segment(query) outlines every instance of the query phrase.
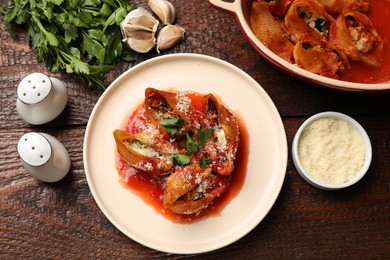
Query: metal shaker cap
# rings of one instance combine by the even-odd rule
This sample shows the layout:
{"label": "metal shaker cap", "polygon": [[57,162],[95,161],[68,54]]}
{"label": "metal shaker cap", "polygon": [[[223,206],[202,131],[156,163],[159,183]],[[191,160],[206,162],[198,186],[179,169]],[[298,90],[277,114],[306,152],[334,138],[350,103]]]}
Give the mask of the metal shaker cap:
{"label": "metal shaker cap", "polygon": [[43,101],[50,93],[52,87],[52,83],[49,77],[44,74],[40,73],[32,73],[21,80],[18,86],[17,93],[18,98],[25,104],[36,104]]}
{"label": "metal shaker cap", "polygon": [[21,137],[17,145],[17,150],[22,160],[27,164],[33,166],[41,166],[48,162],[52,154],[52,148],[49,142],[45,137],[38,133],[33,132],[25,134]]}

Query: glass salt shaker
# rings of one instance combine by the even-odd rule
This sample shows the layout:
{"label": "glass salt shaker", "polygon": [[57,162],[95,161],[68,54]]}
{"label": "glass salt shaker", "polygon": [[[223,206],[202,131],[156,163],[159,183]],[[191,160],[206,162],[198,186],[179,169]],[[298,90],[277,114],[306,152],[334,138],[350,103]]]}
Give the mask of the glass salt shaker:
{"label": "glass salt shaker", "polygon": [[34,125],[38,125],[46,123],[56,118],[64,109],[68,101],[68,94],[67,89],[63,83],[58,79],[44,75],[46,74],[38,73],[33,73],[23,78],[19,85],[18,84],[16,108],[20,116],[27,122]]}
{"label": "glass salt shaker", "polygon": [[56,182],[64,178],[69,171],[71,163],[70,157],[64,145],[54,137],[48,134],[35,132],[31,132],[22,136],[18,142],[17,146],[17,150],[21,159],[22,163],[25,168],[32,176],[41,181],[48,182]]}

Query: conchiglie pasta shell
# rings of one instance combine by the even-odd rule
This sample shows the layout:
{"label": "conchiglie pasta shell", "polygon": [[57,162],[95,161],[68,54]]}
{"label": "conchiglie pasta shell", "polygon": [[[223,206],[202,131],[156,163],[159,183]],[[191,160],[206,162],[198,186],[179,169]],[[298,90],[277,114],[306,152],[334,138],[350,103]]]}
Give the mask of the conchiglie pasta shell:
{"label": "conchiglie pasta shell", "polygon": [[[173,117],[180,117],[185,123],[184,128],[187,128],[195,133],[197,131],[196,126],[197,128],[197,115],[193,108],[191,100],[182,96],[177,93],[167,91],[163,91],[152,88],[147,88],[145,91],[145,113],[151,122],[158,128],[160,128],[164,133],[165,131],[159,124],[160,121],[166,118]],[[169,137],[167,133],[165,137]]]}
{"label": "conchiglie pasta shell", "polygon": [[205,177],[204,180],[198,185],[203,187],[199,198],[197,195],[200,191],[196,188],[189,191],[171,204],[169,206],[170,209],[176,213],[181,214],[192,214],[196,213],[205,208],[211,203],[213,202],[215,198],[220,197],[227,189],[230,185],[230,176],[215,175],[212,173]]}
{"label": "conchiglie pasta shell", "polygon": [[176,171],[169,176],[166,181],[166,185],[164,191],[163,203],[164,207],[168,207],[171,205],[182,196],[193,189],[211,173],[211,168],[201,169],[198,164],[192,164],[182,167],[177,167]]}
{"label": "conchiglie pasta shell", "polygon": [[316,74],[332,78],[339,79],[341,73],[347,68],[349,68],[349,63],[345,55],[330,47],[326,42],[317,40],[317,39],[304,38],[295,45],[294,50],[294,57],[297,65],[302,68]]}
{"label": "conchiglie pasta shell", "polygon": [[137,136],[128,133],[121,130],[115,130],[113,133],[117,148],[117,150],[122,159],[124,160],[132,166],[137,169],[152,175],[160,175],[165,173],[170,170],[173,164],[167,157],[157,157],[149,156],[141,154],[132,148],[131,143],[137,142]]}
{"label": "conchiglie pasta shell", "polygon": [[207,207],[215,198],[215,196],[206,196],[202,198],[197,200],[176,200],[172,205],[166,206],[169,208],[174,212],[178,214],[193,214]]}
{"label": "conchiglie pasta shell", "polygon": [[[353,11],[348,9],[344,9],[330,29],[330,43],[336,47],[340,51],[344,53],[349,59],[366,64],[372,66],[380,66],[381,62],[383,58],[383,41],[376,31],[371,22],[369,18],[365,15],[359,12]],[[361,44],[354,41],[347,26],[346,17],[351,16],[363,27],[365,32],[371,35],[372,45],[371,50],[367,51],[362,51],[358,49],[357,44]]]}
{"label": "conchiglie pasta shell", "polygon": [[285,15],[290,5],[294,0],[281,0],[277,1],[274,1],[264,2],[268,7],[272,15],[279,17],[281,17]]}
{"label": "conchiglie pasta shell", "polygon": [[320,40],[322,39],[326,39],[328,35],[326,27],[322,33],[316,30],[311,26],[301,17],[303,12],[307,13],[307,17],[308,15],[312,21],[311,24],[314,25],[315,18],[320,18],[325,20],[327,25],[332,23],[335,19],[327,13],[324,8],[323,5],[316,1],[312,0],[295,0],[290,6],[285,17],[285,24],[287,29],[291,35],[291,41],[296,42],[307,36]]}
{"label": "conchiglie pasta shell", "polygon": [[292,62],[292,58],[293,44],[289,40],[286,32],[282,29],[281,24],[270,12],[268,7],[266,3],[261,1],[262,0],[258,0],[253,2],[251,10],[251,21],[250,21],[252,30],[258,39],[268,48],[273,52],[288,62]]}
{"label": "conchiglie pasta shell", "polygon": [[[238,122],[231,112],[218,102],[216,98],[211,94],[209,94],[202,97],[202,107],[211,122],[215,123],[217,125],[213,128],[221,127],[224,134],[223,135],[225,140],[223,142],[225,145],[223,147],[219,147],[217,143],[215,150],[220,153],[222,152],[226,154],[225,158],[221,161],[219,160],[214,163],[215,168],[212,169],[220,174],[225,175],[229,175],[234,169],[234,162],[240,140],[240,135]],[[214,128],[214,136],[216,130]]]}
{"label": "conchiglie pasta shell", "polygon": [[332,14],[340,14],[344,8],[348,8],[349,9],[354,10],[365,13],[369,11],[370,7],[370,4],[368,0],[318,0],[320,3],[324,5],[326,11]]}

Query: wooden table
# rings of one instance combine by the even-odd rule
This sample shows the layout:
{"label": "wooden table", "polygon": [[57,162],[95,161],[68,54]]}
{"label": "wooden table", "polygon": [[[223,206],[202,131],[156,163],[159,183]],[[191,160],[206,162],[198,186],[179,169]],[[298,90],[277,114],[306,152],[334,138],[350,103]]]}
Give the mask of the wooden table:
{"label": "wooden table", "polygon": [[[224,248],[197,257],[203,259],[218,259],[222,257],[245,258],[390,258],[390,93],[366,94],[342,92],[308,85],[281,72],[260,57],[247,42],[233,16],[212,8],[207,1],[194,0],[180,1],[171,1],[176,5],[178,13],[177,23],[186,28],[186,40],[173,48],[160,54],[179,53],[198,53],[216,57],[234,64],[252,76],[265,90],[273,100],[282,117],[288,140],[289,156],[285,180],[280,195],[268,215],[254,230],[238,241]],[[134,258],[183,259],[195,256],[173,255],[150,249],[131,240],[115,228],[102,213],[95,202],[88,187],[83,166],[83,139],[89,115],[102,92],[85,88],[77,78],[65,75],[51,75],[42,64],[38,64],[34,53],[26,41],[26,36],[23,32],[16,38],[11,38],[1,18],[0,29],[0,99],[0,250],[0,259],[82,258],[101,259]],[[338,191],[325,191],[312,187],[301,178],[293,165],[290,152],[293,137],[301,123],[311,115],[328,110],[343,112],[353,117],[364,126],[371,139],[373,151],[373,160],[367,175],[353,187]],[[59,78],[67,85],[70,96],[67,108],[56,120],[41,126],[32,126],[22,120],[15,110],[16,89],[21,79],[32,72],[41,72]],[[41,131],[53,135],[67,147],[72,161],[70,172],[66,178],[56,184],[46,184],[31,177],[22,166],[16,151],[16,143],[22,135],[31,131]],[[148,54],[137,54],[135,62],[118,64],[116,69],[108,78],[107,85],[119,75],[134,65],[158,55],[155,50]],[[146,6],[146,1],[130,1],[137,6]]]}

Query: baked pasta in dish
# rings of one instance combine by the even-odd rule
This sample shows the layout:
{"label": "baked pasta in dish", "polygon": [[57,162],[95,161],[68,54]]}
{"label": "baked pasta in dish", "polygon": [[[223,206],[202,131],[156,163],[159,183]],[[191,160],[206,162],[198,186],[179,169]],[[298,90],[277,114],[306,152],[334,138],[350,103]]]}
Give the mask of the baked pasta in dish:
{"label": "baked pasta in dish", "polygon": [[148,87],[145,91],[145,99],[143,103],[134,113],[129,125],[123,129],[116,129],[113,133],[119,158],[128,166],[127,171],[152,177],[163,191],[161,199],[163,207],[179,214],[197,214],[208,207],[217,198],[221,197],[229,187],[235,167],[235,161],[240,140],[240,133],[238,121],[228,109],[224,106],[211,94],[203,95],[186,92],[174,91],[163,91]]}
{"label": "baked pasta in dish", "polygon": [[371,68],[384,68],[383,63],[385,59],[384,48],[384,41],[375,28],[368,15],[373,4],[366,0],[254,0],[251,6],[250,25],[257,38],[270,50],[285,60],[313,73],[335,79],[350,80],[348,72],[351,68],[351,62]]}

